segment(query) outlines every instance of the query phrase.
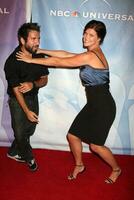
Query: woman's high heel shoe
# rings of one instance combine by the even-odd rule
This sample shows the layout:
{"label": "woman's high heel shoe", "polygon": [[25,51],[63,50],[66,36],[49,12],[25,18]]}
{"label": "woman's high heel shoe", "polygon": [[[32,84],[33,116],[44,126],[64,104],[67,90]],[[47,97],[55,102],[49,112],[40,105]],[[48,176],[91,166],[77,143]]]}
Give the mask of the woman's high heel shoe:
{"label": "woman's high heel shoe", "polygon": [[[83,165],[76,165],[75,168],[78,168],[78,173],[77,172],[75,176],[73,171],[73,173],[72,173],[68,176],[68,180],[72,180],[76,179],[77,175],[80,174],[82,174],[86,169],[87,168]],[[75,169],[74,170],[75,172]]]}
{"label": "woman's high heel shoe", "polygon": [[118,178],[121,174],[122,172],[120,168],[118,169],[113,170],[113,173],[116,173],[115,179],[114,177],[113,179],[111,178],[110,177],[105,180],[105,183],[110,184],[111,184],[115,183]]}

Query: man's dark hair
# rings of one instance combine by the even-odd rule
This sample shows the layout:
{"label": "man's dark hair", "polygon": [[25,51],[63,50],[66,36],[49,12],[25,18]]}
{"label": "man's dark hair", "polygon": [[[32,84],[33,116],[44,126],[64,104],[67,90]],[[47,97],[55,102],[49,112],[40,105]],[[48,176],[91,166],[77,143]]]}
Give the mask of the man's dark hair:
{"label": "man's dark hair", "polygon": [[20,40],[21,36],[26,42],[27,40],[27,38],[30,31],[35,31],[40,32],[40,25],[39,27],[38,23],[25,23],[22,25],[21,26],[18,30],[18,38],[19,44],[21,44]]}

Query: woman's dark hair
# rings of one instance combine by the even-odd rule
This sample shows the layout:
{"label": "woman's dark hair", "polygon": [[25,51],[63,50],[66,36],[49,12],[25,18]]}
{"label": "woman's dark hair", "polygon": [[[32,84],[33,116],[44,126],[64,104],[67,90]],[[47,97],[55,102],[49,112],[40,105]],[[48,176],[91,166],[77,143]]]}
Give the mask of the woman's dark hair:
{"label": "woman's dark hair", "polygon": [[24,23],[18,30],[18,40],[20,45],[21,43],[20,38],[22,37],[26,42],[27,40],[27,38],[30,31],[35,31],[40,32],[40,26],[36,23]]}
{"label": "woman's dark hair", "polygon": [[106,32],[106,27],[104,23],[100,21],[94,20],[92,20],[88,22],[85,27],[83,33],[85,33],[85,31],[89,28],[94,29],[95,30],[97,34],[100,39],[100,44],[104,43],[103,42],[107,31]]}

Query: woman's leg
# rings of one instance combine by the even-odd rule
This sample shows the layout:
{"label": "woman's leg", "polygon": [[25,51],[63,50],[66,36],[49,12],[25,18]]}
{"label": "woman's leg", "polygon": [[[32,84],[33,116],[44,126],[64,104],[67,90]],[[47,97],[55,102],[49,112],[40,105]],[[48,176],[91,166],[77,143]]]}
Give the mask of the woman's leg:
{"label": "woman's leg", "polygon": [[77,137],[73,135],[70,132],[69,134],[68,132],[67,137],[69,144],[71,150],[74,157],[75,163],[75,167],[72,174],[68,177],[71,177],[68,179],[72,179],[76,178],[77,175],[83,171],[85,167],[84,166],[82,159],[82,144],[81,140]]}
{"label": "woman's leg", "polygon": [[109,177],[106,181],[108,183],[110,183],[111,180],[111,183],[115,182],[120,174],[121,174],[121,170],[118,164],[109,148],[105,147],[106,146],[101,146],[93,144],[90,144],[90,146],[91,150],[98,154],[107,164],[110,164],[108,165],[112,168],[112,172]]}

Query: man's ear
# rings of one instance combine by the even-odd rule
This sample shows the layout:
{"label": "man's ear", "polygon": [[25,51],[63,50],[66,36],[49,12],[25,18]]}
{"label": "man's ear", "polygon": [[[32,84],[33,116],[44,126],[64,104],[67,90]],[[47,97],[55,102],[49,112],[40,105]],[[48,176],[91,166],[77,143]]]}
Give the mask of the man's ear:
{"label": "man's ear", "polygon": [[20,40],[22,45],[26,44],[25,43],[25,41],[21,36]]}

